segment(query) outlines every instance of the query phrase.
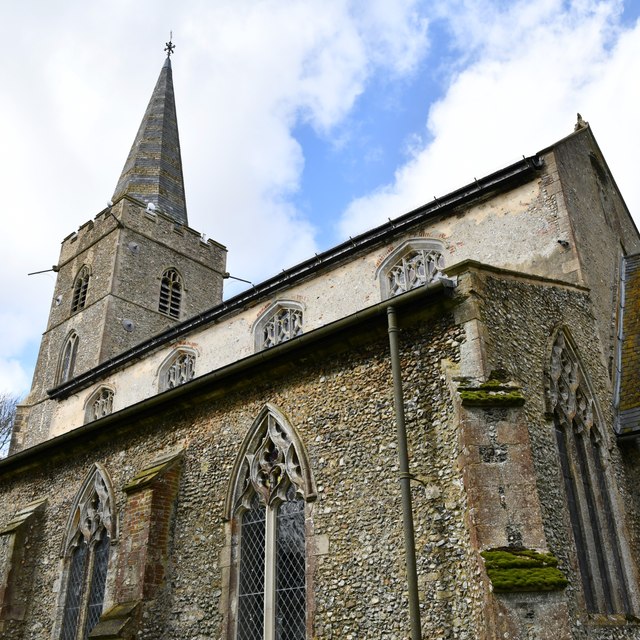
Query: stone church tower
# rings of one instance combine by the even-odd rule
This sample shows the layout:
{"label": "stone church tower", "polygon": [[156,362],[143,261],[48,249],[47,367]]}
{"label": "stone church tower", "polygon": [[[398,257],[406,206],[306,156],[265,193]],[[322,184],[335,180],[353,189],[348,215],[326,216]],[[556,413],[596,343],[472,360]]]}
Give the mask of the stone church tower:
{"label": "stone church tower", "polygon": [[19,410],[13,449],[20,449],[25,428],[40,438],[46,438],[50,410],[45,409],[48,390],[63,388],[68,381],[105,362],[154,335],[221,302],[227,250],[214,240],[204,240],[202,235],[189,227],[188,223],[170,57],[167,56],[109,206],[63,240],[59,261],[54,270],[58,273],[47,329],[43,336],[31,392]]}

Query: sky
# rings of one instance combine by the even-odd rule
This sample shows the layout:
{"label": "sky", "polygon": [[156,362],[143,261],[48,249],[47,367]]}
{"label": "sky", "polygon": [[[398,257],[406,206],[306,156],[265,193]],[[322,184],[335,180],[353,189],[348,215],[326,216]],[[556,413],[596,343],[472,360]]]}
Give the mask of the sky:
{"label": "sky", "polygon": [[[0,306],[0,392],[27,393],[51,303],[56,274],[26,275],[56,265],[61,240],[102,210],[111,197],[164,60],[164,47],[171,31],[176,48],[172,64],[190,226],[228,247],[228,269],[232,275],[256,283],[348,238],[538,151],[572,132],[578,111],[589,122],[636,223],[640,226],[639,129],[634,124],[640,112],[640,0],[189,0],[111,0],[107,2],[28,0],[0,3],[4,55],[0,88],[0,176],[3,238],[0,260],[4,294]],[[225,297],[238,294],[245,285],[226,280]]]}

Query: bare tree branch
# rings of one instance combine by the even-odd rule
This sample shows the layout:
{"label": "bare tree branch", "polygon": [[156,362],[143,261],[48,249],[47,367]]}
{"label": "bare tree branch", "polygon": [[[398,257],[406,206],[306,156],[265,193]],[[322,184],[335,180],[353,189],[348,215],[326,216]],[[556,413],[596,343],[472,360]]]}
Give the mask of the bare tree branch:
{"label": "bare tree branch", "polygon": [[0,392],[0,459],[7,455],[14,423],[17,405],[20,401],[20,397],[6,392]]}

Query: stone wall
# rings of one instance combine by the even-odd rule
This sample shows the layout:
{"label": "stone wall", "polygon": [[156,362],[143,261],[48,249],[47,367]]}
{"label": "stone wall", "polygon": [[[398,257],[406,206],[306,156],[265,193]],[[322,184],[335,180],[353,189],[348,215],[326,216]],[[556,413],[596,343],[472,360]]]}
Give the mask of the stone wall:
{"label": "stone wall", "polygon": [[[119,537],[111,550],[106,609],[118,604],[115,595],[122,591],[117,564],[132,555],[124,486],[162,455],[182,451],[182,473],[171,530],[170,555],[165,564],[167,579],[144,606],[139,637],[226,637],[225,549],[230,545],[230,529],[223,519],[223,506],[232,465],[246,431],[267,401],[279,407],[299,432],[308,452],[320,497],[307,508],[312,623],[314,638],[403,638],[408,628],[393,403],[384,317],[371,326],[361,327],[314,352],[302,353],[224,387],[216,387],[139,422],[120,425],[119,432],[105,432],[49,458],[29,475],[3,479],[0,523],[12,517],[12,508],[40,496],[49,498],[42,537],[33,548],[39,559],[24,638],[40,638],[48,635],[56,619],[56,601],[62,588],[60,551],[65,525],[74,496],[94,461],[103,464],[112,477],[120,521]],[[402,359],[412,471],[422,482],[413,488],[424,637],[474,638],[475,619],[480,620],[481,588],[477,580],[479,566],[469,544],[465,499],[455,462],[458,447],[450,393],[442,362],[456,363],[462,334],[448,313],[428,314],[423,310],[407,324],[406,314],[400,311]]]}
{"label": "stone wall", "polygon": [[580,256],[580,266],[584,283],[591,288],[591,297],[609,373],[613,377],[614,346],[616,315],[619,302],[621,256],[640,252],[640,242],[637,229],[618,190],[592,134],[588,129],[581,134],[569,136],[554,147],[554,156],[575,244]]}
{"label": "stone wall", "polygon": [[[229,591],[235,569],[231,550],[233,526],[224,520],[224,503],[234,462],[244,436],[267,402],[278,407],[294,426],[306,447],[319,499],[306,506],[310,638],[406,638],[408,623],[393,399],[385,320],[382,314],[336,332],[322,342],[309,342],[281,357],[189,392],[123,421],[110,415],[110,426],[66,435],[67,443],[52,446],[47,457],[1,478],[0,526],[11,520],[16,508],[40,498],[47,498],[42,534],[32,548],[38,560],[22,638],[47,636],[61,614],[57,602],[63,586],[60,550],[70,507],[87,471],[99,461],[112,477],[120,526],[111,554],[105,609],[112,611],[103,628],[123,612],[138,637],[230,638]],[[632,490],[632,474],[638,463],[630,450],[618,451],[612,434],[611,391],[586,290],[485,267],[466,265],[458,274],[460,284],[453,301],[432,297],[397,309],[401,326],[401,358],[413,488],[418,574],[424,638],[471,639],[523,638],[628,639],[638,636],[638,624],[621,617],[587,616],[584,610],[553,431],[545,403],[545,379],[553,333],[561,325],[569,327],[588,370],[605,418],[610,472],[617,485],[619,523],[625,536],[629,574],[635,574],[640,508]],[[521,544],[554,553],[570,583],[566,589],[549,593],[493,593],[479,552],[490,546]],[[499,369],[524,399],[522,406],[492,410],[465,407],[460,388],[474,381],[459,378],[462,354],[476,363],[477,383]],[[155,491],[140,485],[167,460],[179,460]],[[637,582],[630,584],[637,605]],[[477,359],[470,350],[485,351]]]}
{"label": "stone wall", "polygon": [[[636,638],[640,630],[637,623],[627,623],[624,615],[609,617],[585,614],[575,551],[560,467],[552,417],[548,414],[547,391],[551,347],[556,330],[561,326],[567,328],[576,344],[584,367],[590,378],[605,423],[600,425],[604,441],[602,447],[608,460],[607,470],[613,489],[614,508],[619,535],[622,539],[623,555],[636,615],[638,607],[638,567],[636,559],[640,550],[640,505],[633,481],[637,473],[636,445],[623,445],[625,449],[619,449],[613,430],[612,389],[599,341],[598,324],[593,320],[590,295],[568,287],[547,285],[488,273],[475,282],[486,330],[488,369],[504,369],[510,378],[518,383],[526,400],[523,408],[528,428],[546,539],[549,549],[560,561],[560,567],[570,581],[565,592],[573,638]],[[522,629],[544,627],[545,623],[535,599],[521,596],[501,597],[501,606],[509,605]],[[528,620],[523,617],[526,611],[533,612]]]}

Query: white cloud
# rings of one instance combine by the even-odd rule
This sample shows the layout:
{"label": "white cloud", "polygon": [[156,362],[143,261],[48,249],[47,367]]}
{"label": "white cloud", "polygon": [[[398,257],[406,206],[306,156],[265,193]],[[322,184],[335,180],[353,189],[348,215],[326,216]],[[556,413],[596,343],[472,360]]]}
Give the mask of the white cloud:
{"label": "white cloud", "polygon": [[3,3],[0,7],[5,49],[12,52],[4,59],[0,127],[3,143],[0,171],[8,188],[3,189],[3,272],[12,275],[4,281],[3,309],[9,327],[24,324],[29,331],[15,340],[10,353],[5,340],[0,343],[0,388],[17,375],[14,355],[35,348],[45,324],[52,294],[52,274],[27,277],[26,272],[44,269],[57,262],[60,240],[102,209],[111,196],[162,62],[161,48],[172,28],[177,48],[173,66],[190,224],[229,247],[229,267],[234,275],[257,281],[312,254],[316,248],[314,227],[289,202],[299,186],[305,155],[291,133],[295,123],[303,119],[324,136],[345,119],[372,75],[379,71],[397,76],[410,73],[426,49],[426,23],[417,0],[377,0],[367,5],[345,0],[268,0],[257,2],[231,0],[170,2],[166,0],[116,0],[105,5],[71,0],[62,4],[36,0],[28,3]]}
{"label": "white cloud", "polygon": [[621,123],[632,123],[640,106],[640,86],[629,78],[629,71],[640,54],[640,26],[624,28],[619,22],[620,2],[565,2],[544,0],[540,2],[518,2],[502,8],[496,3],[467,1],[441,4],[439,15],[453,31],[455,45],[466,50],[456,58],[446,95],[429,109],[423,144],[414,149],[411,159],[398,169],[393,182],[380,188],[374,193],[354,201],[344,213],[339,228],[343,236],[352,235],[400,214],[515,161],[523,155],[529,155],[572,132],[577,111],[589,120],[633,213],[639,211],[640,190],[633,175],[636,164],[633,158],[638,140],[637,128],[629,127],[623,135]]}

